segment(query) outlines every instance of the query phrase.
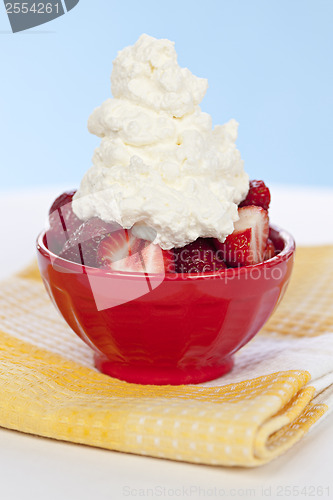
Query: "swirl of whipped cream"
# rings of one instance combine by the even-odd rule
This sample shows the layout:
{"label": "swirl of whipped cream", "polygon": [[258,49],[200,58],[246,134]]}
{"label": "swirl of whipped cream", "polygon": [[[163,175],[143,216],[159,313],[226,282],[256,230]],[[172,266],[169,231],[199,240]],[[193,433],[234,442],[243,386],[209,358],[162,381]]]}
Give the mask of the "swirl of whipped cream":
{"label": "swirl of whipped cream", "polygon": [[159,40],[144,34],[135,44],[120,51],[113,64],[111,80],[114,98],[107,100],[93,112],[88,121],[88,131],[102,138],[100,145],[94,152],[93,165],[84,176],[73,202],[73,209],[76,215],[83,220],[97,216],[106,222],[115,221],[125,228],[131,228],[138,237],[150,239],[164,249],[183,246],[201,237],[214,237],[222,241],[233,231],[233,223],[238,220],[237,205],[248,194],[249,180],[243,168],[243,162],[235,144],[238,124],[235,120],[213,127],[210,115],[201,111],[199,104],[207,90],[207,80],[195,76],[186,68],[179,68],[173,43],[168,40]]}

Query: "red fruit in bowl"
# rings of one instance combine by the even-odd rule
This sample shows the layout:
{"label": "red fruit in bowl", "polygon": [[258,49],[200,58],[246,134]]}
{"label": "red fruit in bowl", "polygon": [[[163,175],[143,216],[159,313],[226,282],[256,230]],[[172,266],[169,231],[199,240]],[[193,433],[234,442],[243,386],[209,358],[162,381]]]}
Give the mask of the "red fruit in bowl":
{"label": "red fruit in bowl", "polygon": [[107,223],[96,217],[82,223],[76,231],[74,231],[65,243],[60,255],[64,259],[92,267],[97,267],[97,249],[101,241],[119,228],[118,223]]}
{"label": "red fruit in bowl", "polygon": [[224,269],[227,267],[224,261],[217,255],[215,250],[208,239],[202,238],[198,238],[197,240],[181,248],[175,248],[174,250],[176,265],[176,272],[181,273],[194,273],[213,272]]}
{"label": "red fruit in bowl", "polygon": [[76,190],[68,190],[70,191],[66,191],[57,197],[53,202],[49,210],[49,215],[50,215],[55,211],[59,209],[63,206],[67,204],[72,202],[73,197],[76,192]]}
{"label": "red fruit in bowl", "polygon": [[72,209],[72,200],[76,190],[66,191],[56,198],[49,211],[49,222],[50,228],[46,234],[48,248],[54,253],[59,254],[67,240],[69,239],[72,234],[82,223],[82,222],[74,213]]}
{"label": "red fruit in bowl", "polygon": [[252,205],[260,206],[266,210],[268,210],[270,203],[271,198],[269,189],[262,180],[251,180],[248,193],[245,199],[239,205],[239,207],[247,206]]}
{"label": "red fruit in bowl", "polygon": [[133,235],[128,229],[120,229],[110,235],[101,242],[97,249],[97,259],[98,267],[108,268],[116,270],[115,268],[118,262],[123,260],[129,257],[138,250],[140,240]]}
{"label": "red fruit in bowl", "polygon": [[233,233],[228,236],[223,244],[217,240],[214,241],[216,247],[222,254],[221,256],[226,263],[233,267],[251,265],[256,264],[264,260],[269,231],[269,220],[267,211],[261,207],[250,205],[238,209],[239,220],[235,222]]}
{"label": "red fruit in bowl", "polygon": [[100,243],[97,250],[97,265],[114,271],[146,273],[157,273],[174,272],[174,257],[171,251],[162,250],[159,246],[148,241],[137,238],[132,234],[130,230],[122,229],[111,234]]}

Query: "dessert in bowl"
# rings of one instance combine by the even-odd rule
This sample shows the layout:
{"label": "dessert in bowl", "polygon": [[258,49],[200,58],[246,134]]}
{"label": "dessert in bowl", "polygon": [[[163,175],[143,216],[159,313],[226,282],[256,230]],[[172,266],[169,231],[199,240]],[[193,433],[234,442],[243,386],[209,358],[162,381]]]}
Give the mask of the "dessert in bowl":
{"label": "dessert in bowl", "polygon": [[132,46],[118,53],[111,78],[114,99],[109,99],[94,111],[88,122],[90,131],[103,138],[93,157],[93,166],[85,175],[78,190],[62,194],[52,205],[49,216],[50,228],[39,235],[37,247],[40,270],[50,297],[71,328],[95,351],[96,366],[105,373],[134,383],[167,384],[198,383],[213,379],[229,371],[233,365],[232,355],[259,331],[283,295],[290,277],[295,246],[292,237],[286,232],[269,224],[270,189],[261,181],[250,181],[236,146],[237,124],[233,119],[225,125],[212,128],[210,116],[200,110],[199,104],[207,88],[207,82],[178,66],[173,44],[166,40],[158,40],[144,35]]}
{"label": "dessert in bowl", "polygon": [[[277,255],[257,265],[221,270],[210,273],[173,273],[160,274],[125,273],[86,266],[63,259],[55,255],[46,247],[45,231],[40,235],[38,241],[38,258],[41,275],[52,300],[68,324],[95,352],[96,367],[104,373],[130,382],[146,384],[175,384],[198,383],[217,378],[231,369],[233,364],[232,355],[251,339],[262,327],[283,295],[289,280],[293,264],[294,244],[292,237],[284,231],[271,227],[270,232],[271,239],[280,251]],[[117,305],[120,293],[124,302]],[[130,294],[139,296],[132,299]]]}

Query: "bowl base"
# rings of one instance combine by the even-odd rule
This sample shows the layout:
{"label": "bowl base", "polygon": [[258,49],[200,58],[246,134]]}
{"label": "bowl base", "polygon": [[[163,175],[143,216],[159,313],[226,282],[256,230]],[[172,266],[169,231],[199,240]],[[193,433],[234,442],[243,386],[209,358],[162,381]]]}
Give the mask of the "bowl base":
{"label": "bowl base", "polygon": [[194,384],[206,382],[217,378],[227,373],[232,369],[234,363],[232,355],[223,359],[218,365],[195,368],[188,367],[183,369],[179,368],[170,368],[137,366],[114,363],[95,353],[95,366],[98,370],[107,375],[127,382],[148,385],[173,385]]}

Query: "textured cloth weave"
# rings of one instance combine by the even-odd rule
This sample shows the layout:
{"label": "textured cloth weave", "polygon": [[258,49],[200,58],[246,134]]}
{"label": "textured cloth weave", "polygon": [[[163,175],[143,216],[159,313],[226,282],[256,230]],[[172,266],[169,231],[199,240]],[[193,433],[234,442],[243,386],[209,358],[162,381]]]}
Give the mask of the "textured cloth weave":
{"label": "textured cloth weave", "polygon": [[47,296],[35,265],[2,283],[0,289],[0,425],[7,428],[73,442],[138,454],[206,464],[256,466],[267,462],[285,452],[333,407],[333,247],[298,248],[292,281],[284,299],[264,329],[236,355],[235,367],[229,374],[207,384],[183,386],[144,386],[122,382],[99,373],[94,369],[92,352],[69,328],[58,314]]}

